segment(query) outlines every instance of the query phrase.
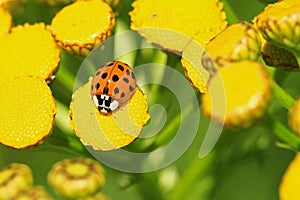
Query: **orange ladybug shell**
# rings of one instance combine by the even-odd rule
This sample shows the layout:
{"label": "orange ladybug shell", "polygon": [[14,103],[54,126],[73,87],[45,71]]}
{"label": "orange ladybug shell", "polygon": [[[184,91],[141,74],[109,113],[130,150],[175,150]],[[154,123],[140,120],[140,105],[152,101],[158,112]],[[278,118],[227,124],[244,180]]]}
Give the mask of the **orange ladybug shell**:
{"label": "orange ladybug shell", "polygon": [[103,94],[109,96],[115,100],[116,100],[121,104],[125,103],[132,95],[136,88],[136,81],[134,73],[131,67],[125,63],[120,61],[115,61],[107,63],[96,71],[92,82],[91,91],[91,95],[99,95]]}

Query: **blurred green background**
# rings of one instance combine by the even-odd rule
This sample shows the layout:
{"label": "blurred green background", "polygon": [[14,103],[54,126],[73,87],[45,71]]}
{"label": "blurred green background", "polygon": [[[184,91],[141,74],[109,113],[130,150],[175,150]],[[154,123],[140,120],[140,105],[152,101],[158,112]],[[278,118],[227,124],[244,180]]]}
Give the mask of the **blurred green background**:
{"label": "blurred green background", "polygon": [[[222,135],[212,153],[202,160],[198,158],[199,149],[209,121],[201,114],[198,135],[191,146],[180,159],[167,168],[154,172],[142,174],[132,174],[116,171],[105,166],[107,183],[101,191],[112,199],[129,199],[133,200],[148,199],[177,199],[232,200],[278,200],[278,187],[282,176],[288,164],[294,156],[294,152],[279,147],[271,131],[258,124],[250,128],[242,130],[224,130]],[[0,146],[0,167],[15,162],[26,163],[33,169],[35,184],[45,186],[48,192],[56,199],[64,199],[56,195],[52,188],[48,186],[46,178],[49,170],[54,163],[64,158],[82,156],[77,153],[63,149],[54,148],[48,138],[43,145],[26,150],[15,150]],[[59,107],[65,112],[59,116],[66,118],[64,126],[68,126],[67,109],[71,99],[72,91],[65,83],[75,77],[76,71],[81,64],[82,60],[66,53],[62,53],[61,61],[56,80],[50,85],[56,99],[60,102]],[[61,7],[54,7],[28,0],[22,13],[14,18],[14,24],[42,22],[50,24],[52,18]],[[229,0],[224,3],[230,23],[236,22],[236,16],[240,20],[251,21],[266,5],[260,1],[256,0]],[[132,0],[123,0],[118,10],[117,21],[121,21],[129,29],[129,18],[128,13],[131,9]],[[282,87],[295,97],[300,88],[298,83],[299,73],[292,73]],[[273,100],[270,109],[274,116],[286,123],[287,112]],[[56,125],[52,134],[57,137],[65,131]],[[168,107],[167,102],[159,102],[161,99],[154,99],[150,104],[160,103]],[[179,72],[183,73],[178,59],[174,65]],[[142,59],[151,61],[152,55],[156,52],[151,52]],[[62,137],[58,143],[62,144],[68,141]],[[168,117],[170,122],[176,114],[172,113]],[[139,144],[138,141],[132,148]],[[231,9],[236,14],[231,13]],[[160,91],[165,90],[161,87]]]}

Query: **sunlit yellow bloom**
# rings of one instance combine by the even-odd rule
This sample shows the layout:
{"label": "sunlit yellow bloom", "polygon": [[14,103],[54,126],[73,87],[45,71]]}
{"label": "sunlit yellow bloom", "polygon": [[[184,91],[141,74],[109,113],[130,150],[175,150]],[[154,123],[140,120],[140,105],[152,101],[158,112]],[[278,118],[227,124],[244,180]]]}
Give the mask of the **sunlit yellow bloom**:
{"label": "sunlit yellow bloom", "polygon": [[2,8],[0,6],[0,36],[1,36],[8,33],[11,27],[12,22],[12,18],[10,14],[11,13],[9,13]]}
{"label": "sunlit yellow bloom", "polygon": [[85,145],[92,146],[94,149],[107,151],[123,147],[134,141],[139,135],[143,127],[149,118],[146,97],[139,88],[137,89],[127,104],[121,109],[110,115],[104,115],[100,113],[94,105],[90,94],[91,82],[91,78],[90,81],[76,91],[72,97],[72,102],[70,106],[71,127],[75,132],[76,134]]}
{"label": "sunlit yellow bloom", "polygon": [[14,197],[10,200],[52,200],[52,199],[48,194],[43,187],[39,186],[34,186],[30,188],[19,193]]}
{"label": "sunlit yellow bloom", "polygon": [[259,57],[260,53],[261,45],[260,37],[258,33],[255,29],[252,24],[245,22],[240,22],[229,26],[209,42],[205,48],[209,56],[215,61],[218,66],[222,66],[229,62],[232,62],[244,60],[250,60],[257,61]]}
{"label": "sunlit yellow bloom", "polygon": [[48,174],[48,181],[57,192],[62,195],[68,198],[75,198],[87,196],[93,194],[99,190],[105,183],[105,174],[104,170],[100,164],[94,160],[81,158],[75,158],[73,159],[66,159],[59,162],[54,165]]}
{"label": "sunlit yellow bloom", "polygon": [[65,7],[60,11],[56,15],[53,19],[51,23],[51,30],[59,46],[65,50],[76,55],[85,56],[98,44],[105,40],[111,33],[111,31],[115,23],[114,15],[112,9],[105,3],[100,1],[94,0],[89,1],[78,1],[70,5]]}
{"label": "sunlit yellow bloom", "polygon": [[54,116],[56,112],[56,106],[51,91],[46,83],[43,79],[34,77],[21,77],[19,78],[11,78],[0,81],[0,105],[6,105],[0,107],[0,143],[1,143],[7,146],[19,149],[29,147],[37,144],[43,140],[46,136],[50,134],[53,128]]}
{"label": "sunlit yellow bloom", "polygon": [[255,17],[254,21],[257,28],[262,34],[266,40],[270,41],[282,46],[295,49],[300,50],[300,0],[283,0],[276,3],[272,4],[266,7],[264,11]]}
{"label": "sunlit yellow bloom", "polygon": [[300,137],[300,98],[298,98],[295,102],[292,108],[289,113],[289,124],[293,131],[297,133]]}
{"label": "sunlit yellow bloom", "polygon": [[46,30],[45,25],[41,23],[33,25],[26,24],[23,26],[18,26],[12,29],[12,33],[4,36],[0,38],[0,58],[0,72],[1,76],[0,79],[6,77],[17,77],[26,75],[29,76],[35,76],[40,77],[44,79],[50,79],[53,74],[57,68],[59,63],[60,57],[60,53],[54,40],[51,35],[50,31]]}
{"label": "sunlit yellow bloom", "polygon": [[297,71],[299,70],[299,66],[295,57],[294,54],[286,49],[280,47],[276,45],[266,41],[263,39],[261,54],[263,59],[267,65],[278,68],[282,70],[289,71]]}
{"label": "sunlit yellow bloom", "polygon": [[[205,52],[204,49],[199,43],[195,41],[191,41],[187,47],[185,49],[182,55],[181,63],[187,77],[193,85],[195,87],[202,93],[205,93],[207,90],[207,82],[209,79],[210,75],[209,71],[205,68],[204,67],[201,60],[202,56]],[[212,60],[211,61],[212,66],[214,64]]]}
{"label": "sunlit yellow bloom", "polygon": [[223,6],[223,4],[216,0],[176,0],[178,1],[168,0],[163,1],[157,0],[136,0],[132,5],[134,10],[130,13],[131,19],[131,28],[137,31],[149,41],[171,50],[182,51],[192,38],[198,42],[203,46],[214,36],[226,27],[227,23],[225,13],[221,11]]}
{"label": "sunlit yellow bloom", "polygon": [[283,177],[280,185],[279,192],[280,200],[298,200],[300,195],[300,189],[299,191],[300,181],[300,154],[297,154],[294,159],[290,164],[287,169]]}
{"label": "sunlit yellow bloom", "polygon": [[241,61],[237,62],[231,63],[219,69],[217,73],[210,79],[208,86],[209,89],[207,93],[202,96],[202,103],[203,111],[206,116],[210,117],[215,121],[226,126],[233,127],[249,127],[255,120],[263,115],[267,107],[268,107],[271,96],[271,80],[269,75],[265,69],[261,64],[251,61]]}
{"label": "sunlit yellow bloom", "polygon": [[30,169],[27,165],[15,163],[13,163],[5,167],[0,170],[0,199],[11,199],[20,192],[26,189],[31,187],[33,183],[33,179],[31,170]]}

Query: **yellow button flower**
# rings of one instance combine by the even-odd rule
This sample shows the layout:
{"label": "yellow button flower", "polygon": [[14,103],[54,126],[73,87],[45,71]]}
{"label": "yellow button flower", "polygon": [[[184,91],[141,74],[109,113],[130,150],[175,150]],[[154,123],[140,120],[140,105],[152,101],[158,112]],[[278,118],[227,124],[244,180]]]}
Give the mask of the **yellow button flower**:
{"label": "yellow button flower", "polygon": [[0,170],[0,199],[11,199],[20,192],[25,190],[31,187],[33,183],[33,179],[31,170],[30,169],[27,165],[17,163],[13,163],[5,167]]}
{"label": "yellow button flower", "polygon": [[10,200],[52,200],[52,199],[49,195],[45,190],[43,187],[39,186],[34,186],[30,188],[19,193]]}
{"label": "yellow button flower", "polygon": [[8,33],[11,27],[12,21],[12,16],[6,11],[2,8],[0,6],[0,36],[1,36]]}
{"label": "yellow button flower", "polygon": [[218,66],[222,66],[229,62],[233,62],[243,60],[250,60],[257,61],[259,57],[260,53],[261,45],[260,37],[258,33],[253,26],[253,25],[247,22],[240,22],[229,26],[209,42],[205,48],[208,54],[215,62]]}
{"label": "yellow button flower", "polygon": [[133,10],[130,14],[131,18],[131,28],[137,31],[149,41],[159,45],[165,48],[177,51],[182,51],[192,38],[198,42],[203,46],[214,36],[226,27],[227,23],[225,13],[221,11],[223,6],[223,4],[216,0],[176,0],[178,1],[168,0],[163,1],[157,0],[137,0],[132,4]]}
{"label": "yellow button flower", "polygon": [[139,88],[137,89],[127,104],[121,109],[109,115],[104,115],[99,112],[93,102],[90,93],[91,84],[92,78],[89,82],[77,90],[72,97],[72,102],[70,106],[71,126],[84,145],[92,146],[93,149],[107,151],[123,147],[134,141],[139,135],[143,127],[149,118],[146,97]]}
{"label": "yellow button flower", "polygon": [[17,149],[26,148],[37,144],[43,140],[46,136],[50,134],[53,128],[54,118],[56,111],[56,106],[51,91],[46,83],[43,79],[35,77],[22,77],[18,78],[13,78],[5,79],[0,81],[0,105],[6,105],[0,107],[0,143],[10,147],[17,148]]}
{"label": "yellow button flower", "polygon": [[300,50],[300,0],[283,0],[276,3],[270,5],[266,7],[264,11],[255,17],[254,21],[257,28],[262,34],[266,40],[276,43],[279,45],[289,48]]}
{"label": "yellow button flower", "polygon": [[295,102],[292,108],[289,112],[289,124],[293,131],[297,133],[300,137],[300,98],[298,98]]}
{"label": "yellow button flower", "polygon": [[212,77],[208,85],[209,89],[202,97],[202,105],[204,114],[219,123],[229,127],[247,127],[253,124],[255,120],[263,115],[269,103],[271,96],[271,80],[269,75],[265,69],[261,64],[251,61],[241,61],[237,62],[231,63],[219,69],[217,73]]}
{"label": "yellow button flower", "polygon": [[94,0],[89,1],[78,1],[70,5],[65,7],[60,11],[56,15],[53,19],[51,23],[51,30],[59,46],[68,52],[81,56],[85,56],[98,44],[105,40],[111,33],[111,31],[115,23],[114,15],[112,9],[105,3],[100,1]]}
{"label": "yellow button flower", "polygon": [[280,200],[298,200],[300,195],[300,189],[299,191],[300,181],[300,154],[297,154],[294,159],[290,164],[287,169],[283,177],[280,185],[279,192]]}
{"label": "yellow button flower", "polygon": [[32,25],[26,24],[23,26],[18,26],[12,29],[12,33],[4,36],[0,38],[0,58],[0,72],[1,76],[0,79],[8,77],[33,76],[41,77],[46,80],[50,79],[56,69],[57,69],[60,58],[60,53],[54,40],[50,32],[46,29],[44,23]]}
{"label": "yellow button flower", "polygon": [[59,162],[52,166],[52,167],[48,174],[48,181],[57,192],[62,195],[68,198],[75,198],[87,196],[93,194],[99,190],[105,183],[105,174],[104,170],[100,164],[94,160],[81,158],[76,158],[72,159],[66,159]]}

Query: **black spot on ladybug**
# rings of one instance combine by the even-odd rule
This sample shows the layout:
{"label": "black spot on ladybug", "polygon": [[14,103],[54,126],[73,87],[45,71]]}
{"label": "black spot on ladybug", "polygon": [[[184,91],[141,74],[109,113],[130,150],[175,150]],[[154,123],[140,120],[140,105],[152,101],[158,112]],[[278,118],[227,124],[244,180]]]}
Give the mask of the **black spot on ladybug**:
{"label": "black spot on ladybug", "polygon": [[103,94],[108,94],[109,90],[108,87],[104,87],[103,90]]}
{"label": "black spot on ladybug", "polygon": [[95,75],[97,76],[102,72],[99,71],[97,71]]}
{"label": "black spot on ladybug", "polygon": [[107,64],[106,67],[109,67],[113,65],[114,63],[115,62],[111,62]]}
{"label": "black spot on ladybug", "polygon": [[126,97],[125,96],[125,93],[123,91],[120,96],[122,98]]}
{"label": "black spot on ladybug", "polygon": [[108,107],[109,107],[111,102],[111,98],[109,98],[109,99],[105,101],[105,106]]}
{"label": "black spot on ladybug", "polygon": [[129,89],[129,90],[131,93],[134,89],[130,84]]}
{"label": "black spot on ladybug", "polygon": [[113,75],[112,80],[115,82],[117,82],[119,79],[118,75]]}
{"label": "black spot on ladybug", "polygon": [[98,95],[96,96],[98,100],[98,104],[101,105],[103,104],[103,98],[102,100],[101,95]]}
{"label": "black spot on ladybug", "polygon": [[118,67],[121,71],[124,71],[124,67],[123,66],[119,64]]}
{"label": "black spot on ladybug", "polygon": [[100,83],[97,83],[95,86],[96,89],[98,90],[100,87]]}
{"label": "black spot on ladybug", "polygon": [[123,77],[123,81],[126,83],[129,83],[129,79],[125,77],[124,79]]}
{"label": "black spot on ladybug", "polygon": [[114,90],[114,93],[117,94],[119,93],[119,88],[117,86]]}
{"label": "black spot on ladybug", "polygon": [[103,73],[101,77],[103,78],[101,79],[105,79],[107,76],[108,75],[106,71],[105,73]]}
{"label": "black spot on ladybug", "polygon": [[127,68],[126,74],[129,76],[130,74],[130,72]]}
{"label": "black spot on ladybug", "polygon": [[135,79],[135,75],[134,72],[131,72],[131,75],[132,79]]}

